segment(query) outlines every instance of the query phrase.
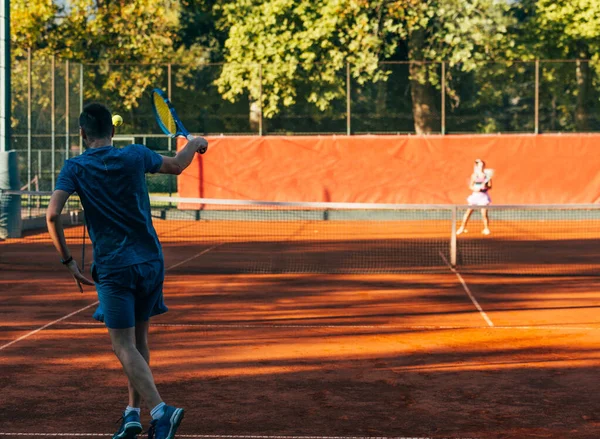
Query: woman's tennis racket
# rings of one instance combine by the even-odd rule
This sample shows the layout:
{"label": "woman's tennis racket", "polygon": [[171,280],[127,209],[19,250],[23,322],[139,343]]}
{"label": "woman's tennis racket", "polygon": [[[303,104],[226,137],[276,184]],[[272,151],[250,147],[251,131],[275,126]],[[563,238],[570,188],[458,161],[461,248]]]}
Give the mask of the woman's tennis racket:
{"label": "woman's tennis racket", "polygon": [[[194,139],[194,136],[187,131],[178,117],[174,108],[167,96],[161,89],[153,89],[151,95],[152,106],[155,117],[160,128],[165,134],[173,138],[180,136],[182,136],[190,140]],[[199,151],[202,154],[207,151],[205,147]]]}

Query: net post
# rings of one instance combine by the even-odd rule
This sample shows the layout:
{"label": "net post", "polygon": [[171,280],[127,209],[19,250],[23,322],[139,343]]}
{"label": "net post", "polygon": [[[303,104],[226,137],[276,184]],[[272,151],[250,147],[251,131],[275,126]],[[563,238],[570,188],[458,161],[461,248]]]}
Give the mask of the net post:
{"label": "net post", "polygon": [[452,209],[451,234],[450,247],[450,263],[452,268],[456,268],[457,262],[457,206],[453,204]]}

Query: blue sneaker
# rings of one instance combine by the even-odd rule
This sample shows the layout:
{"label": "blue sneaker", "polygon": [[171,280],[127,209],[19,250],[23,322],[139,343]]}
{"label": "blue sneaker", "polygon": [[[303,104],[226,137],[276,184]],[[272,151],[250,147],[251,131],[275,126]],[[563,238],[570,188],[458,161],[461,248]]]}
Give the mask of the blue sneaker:
{"label": "blue sneaker", "polygon": [[176,408],[172,406],[165,406],[163,416],[159,419],[152,421],[148,432],[148,439],[175,439],[175,434],[184,416],[184,410],[180,408]]}
{"label": "blue sneaker", "polygon": [[134,411],[125,416],[125,413],[121,418],[122,422],[119,430],[113,435],[112,439],[135,439],[138,434],[142,432],[142,425],[140,421],[140,415]]}

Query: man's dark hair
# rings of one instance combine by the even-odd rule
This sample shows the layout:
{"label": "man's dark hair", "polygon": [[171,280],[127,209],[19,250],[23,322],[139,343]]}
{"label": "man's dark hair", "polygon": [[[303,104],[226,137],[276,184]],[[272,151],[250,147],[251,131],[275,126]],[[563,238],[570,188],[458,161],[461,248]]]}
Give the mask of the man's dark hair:
{"label": "man's dark hair", "polygon": [[80,127],[84,130],[89,139],[102,139],[111,136],[113,126],[111,113],[106,106],[98,103],[92,103],[85,106],[79,118]]}

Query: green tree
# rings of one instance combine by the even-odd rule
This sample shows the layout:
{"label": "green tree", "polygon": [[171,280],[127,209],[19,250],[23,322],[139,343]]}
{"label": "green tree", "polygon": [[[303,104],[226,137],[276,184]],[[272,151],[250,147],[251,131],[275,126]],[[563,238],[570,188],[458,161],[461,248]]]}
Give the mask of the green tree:
{"label": "green tree", "polygon": [[237,99],[240,95],[248,94],[251,102],[251,118],[255,121],[258,114],[258,101],[262,90],[264,98],[263,109],[265,117],[271,117],[278,113],[282,106],[290,106],[296,102],[299,88],[305,90],[307,100],[321,109],[326,109],[330,101],[344,93],[344,85],[339,80],[338,72],[344,70],[346,61],[352,62],[354,78],[377,78],[377,62],[383,46],[381,38],[378,34],[378,17],[381,6],[368,1],[354,0],[313,1],[309,0],[279,0],[269,1],[237,0],[216,5],[216,9],[222,16],[220,28],[228,31],[228,37],[225,43],[225,65],[217,82],[224,97],[231,100]]}
{"label": "green tree", "polygon": [[[578,60],[574,63],[560,64],[545,64],[543,80],[546,84],[550,84],[550,92],[554,95],[553,102],[554,111],[563,113],[563,123],[578,131],[587,131],[600,128],[600,119],[594,124],[590,117],[590,111],[597,106],[600,84],[598,73],[600,65],[600,3],[595,0],[538,0],[533,5],[530,1],[526,4],[533,13],[526,27],[534,38],[531,44],[532,50],[539,58],[564,59]],[[574,104],[568,105],[564,100],[566,96],[574,98]]]}
{"label": "green tree", "polygon": [[177,31],[179,40],[184,47],[188,49],[198,45],[210,53],[208,54],[210,61],[215,62],[222,61],[223,51],[223,47],[227,34],[226,30],[217,29],[218,9],[214,7],[219,3],[219,0],[180,0],[179,25]]}
{"label": "green tree", "polygon": [[[174,48],[177,36],[176,31],[178,24],[178,2],[169,0],[140,0],[100,2],[93,0],[76,0],[71,3],[70,11],[61,24],[62,37],[58,49],[63,57],[87,64],[101,64],[98,68],[91,70],[89,79],[97,86],[89,88],[87,99],[105,99],[110,96],[113,102],[120,108],[129,110],[137,106],[140,98],[147,89],[154,84],[164,82],[159,79],[164,73],[166,62],[178,56]],[[127,64],[126,67],[111,68],[110,64]]]}
{"label": "green tree", "polygon": [[[19,125],[23,126],[27,116],[28,52],[31,51],[34,63],[51,53],[56,43],[57,27],[56,17],[63,10],[51,0],[11,0],[11,60],[13,105],[12,114],[12,125],[14,129],[18,129]],[[48,73],[38,69],[32,72],[32,82],[36,84],[44,83]],[[33,104],[46,108],[49,104],[49,98],[42,97]]]}
{"label": "green tree", "polygon": [[[56,5],[52,0],[13,0],[11,4],[14,84],[15,126],[25,120],[26,105],[27,93],[27,53],[30,48],[33,54],[33,81],[36,87],[50,88],[50,57],[56,55],[58,76],[63,75],[63,60],[85,64],[84,89],[85,101],[100,100],[107,103],[115,110],[125,114],[129,127],[131,122],[137,123],[137,130],[152,127],[149,108],[139,109],[141,103],[144,107],[145,93],[152,86],[166,87],[166,64],[179,62],[191,67],[205,61],[207,52],[196,41],[184,41],[179,24],[183,11],[178,0],[143,0],[117,1],[71,0],[67,8]],[[49,90],[33,102],[35,112],[42,114],[49,112],[50,96]],[[76,93],[80,82],[72,77],[72,86]],[[49,116],[38,120],[50,120]]]}
{"label": "green tree", "polygon": [[28,49],[36,51],[50,48],[54,45],[55,41],[53,37],[58,26],[56,22],[56,16],[63,10],[51,0],[12,0],[10,5],[11,7],[11,45],[12,53],[15,58],[25,57]]}
{"label": "green tree", "polygon": [[477,61],[496,56],[506,42],[507,29],[511,21],[506,5],[492,0],[473,0],[466,2],[459,0],[381,0],[376,2],[365,0],[234,0],[216,6],[222,14],[221,27],[229,31],[225,46],[226,65],[217,83],[225,98],[234,99],[246,93],[256,102],[262,86],[265,117],[271,117],[283,108],[297,102],[299,88],[307,89],[305,98],[321,109],[327,108],[331,101],[345,94],[342,74],[346,62],[350,63],[352,76],[359,84],[385,80],[389,73],[378,66],[380,61],[397,58],[402,51],[406,60],[417,61],[411,65],[410,76],[414,123],[416,133],[434,132],[438,106],[434,100],[434,89],[439,86],[439,74],[427,62],[449,61],[451,65],[460,64],[463,70],[473,69]]}
{"label": "green tree", "polygon": [[[430,0],[426,1],[410,1],[410,7],[390,9],[389,29],[408,46],[408,59],[416,62],[410,63],[410,76],[413,113],[416,133],[429,133],[437,129],[439,119],[434,89],[439,87],[440,80],[437,68],[420,62],[448,62],[449,69],[458,66],[460,71],[468,72],[480,67],[482,62],[491,60],[500,56],[504,57],[504,50],[513,44],[507,37],[508,28],[512,22],[506,4],[490,0],[447,0],[443,1]],[[451,98],[456,96],[450,84],[448,89]]]}

